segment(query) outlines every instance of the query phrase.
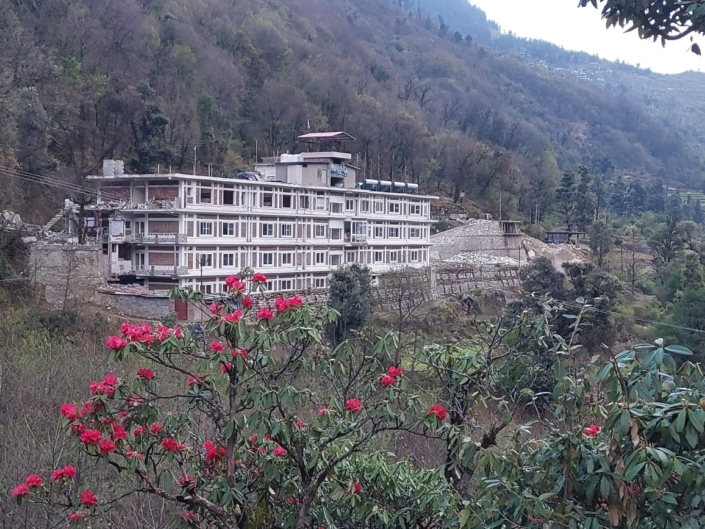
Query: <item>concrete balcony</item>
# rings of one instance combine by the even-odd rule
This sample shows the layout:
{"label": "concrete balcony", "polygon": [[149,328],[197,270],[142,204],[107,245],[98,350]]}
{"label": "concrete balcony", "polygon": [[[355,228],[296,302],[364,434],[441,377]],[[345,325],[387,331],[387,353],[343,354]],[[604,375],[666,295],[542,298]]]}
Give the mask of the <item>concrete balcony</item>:
{"label": "concrete balcony", "polygon": [[161,244],[168,245],[183,244],[187,243],[187,234],[133,234],[125,236],[125,242],[139,244],[153,244],[157,245]]}
{"label": "concrete balcony", "polygon": [[178,277],[188,275],[188,267],[170,266],[164,266],[150,265],[148,266],[138,266],[132,268],[131,273],[137,276],[146,277]]}

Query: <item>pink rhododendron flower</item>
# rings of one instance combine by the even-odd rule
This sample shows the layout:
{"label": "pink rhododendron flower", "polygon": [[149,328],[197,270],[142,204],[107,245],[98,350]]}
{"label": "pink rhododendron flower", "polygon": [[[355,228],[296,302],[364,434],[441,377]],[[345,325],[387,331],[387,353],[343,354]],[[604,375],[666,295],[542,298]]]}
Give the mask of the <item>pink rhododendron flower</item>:
{"label": "pink rhododendron flower", "polygon": [[257,312],[257,316],[259,320],[268,321],[272,319],[274,315],[271,309],[267,307],[263,308]]}
{"label": "pink rhododendron flower", "polygon": [[87,430],[82,433],[80,439],[84,444],[91,445],[97,445],[102,438],[102,433],[98,430]]}
{"label": "pink rhododendron flower", "polygon": [[61,406],[60,411],[61,415],[72,422],[78,418],[78,411],[76,405],[73,403],[66,403]]}
{"label": "pink rhododendron flower", "polygon": [[274,454],[275,457],[283,457],[287,455],[287,450],[281,447],[282,446],[277,446],[274,450],[273,454]]}
{"label": "pink rhododendron flower", "polygon": [[584,429],[584,434],[589,437],[595,437],[601,431],[601,427],[593,424],[588,427]]}
{"label": "pink rhododendron flower", "polygon": [[261,273],[257,272],[259,273],[254,273],[252,277],[252,281],[256,283],[260,283],[261,284],[266,283],[267,279],[265,275]]}
{"label": "pink rhododendron flower", "polygon": [[447,416],[447,412],[446,408],[442,405],[436,404],[429,409],[428,414],[436,416],[440,421],[444,421]]}
{"label": "pink rhododendron flower", "polygon": [[125,339],[118,336],[109,336],[106,341],[106,345],[109,350],[115,350],[115,351],[124,349],[128,343]]}
{"label": "pink rhododendron flower", "polygon": [[357,413],[361,411],[362,407],[362,405],[359,399],[350,399],[346,401],[345,406],[348,410],[354,413]]}
{"label": "pink rhododendron flower", "polygon": [[237,310],[232,313],[228,313],[224,318],[226,322],[233,323],[238,323],[241,319],[243,315],[243,314],[241,310]]}
{"label": "pink rhododendron flower", "polygon": [[390,366],[388,369],[387,374],[391,377],[396,378],[403,375],[403,371],[401,367],[394,366]]}
{"label": "pink rhododendron flower", "polygon": [[91,490],[86,490],[81,494],[80,499],[81,502],[84,506],[89,508],[97,505],[97,499],[94,494]]}
{"label": "pink rhododendron flower", "polygon": [[41,487],[43,483],[42,479],[39,475],[35,474],[31,474],[26,477],[25,483],[28,487],[33,488]]}
{"label": "pink rhododendron flower", "polygon": [[154,378],[154,374],[152,370],[148,368],[140,368],[137,372],[137,377],[148,381],[153,379]]}
{"label": "pink rhododendron flower", "polygon": [[225,349],[225,345],[217,340],[213,340],[210,345],[211,350],[214,352],[221,352]]}
{"label": "pink rhododendron flower", "polygon": [[68,514],[69,523],[74,524],[80,523],[83,521],[84,517],[81,513],[75,512]]}
{"label": "pink rhododendron flower", "polygon": [[242,304],[245,309],[249,309],[252,307],[253,303],[252,299],[250,297],[246,297],[242,299]]}
{"label": "pink rhododendron flower", "polygon": [[395,378],[388,375],[385,375],[381,377],[381,384],[386,387],[387,387],[391,386],[395,384],[396,380]]}
{"label": "pink rhododendron flower", "polygon": [[16,499],[21,498],[25,496],[29,493],[29,489],[27,485],[24,483],[18,485],[12,489],[11,494],[12,498],[16,500]]}

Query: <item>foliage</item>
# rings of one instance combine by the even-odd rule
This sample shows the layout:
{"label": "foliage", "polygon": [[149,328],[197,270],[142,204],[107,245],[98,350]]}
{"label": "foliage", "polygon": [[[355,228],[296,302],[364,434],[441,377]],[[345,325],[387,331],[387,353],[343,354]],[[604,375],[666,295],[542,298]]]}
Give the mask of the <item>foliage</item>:
{"label": "foliage", "polygon": [[603,221],[599,221],[591,225],[589,232],[590,239],[589,244],[593,256],[597,259],[597,263],[599,267],[602,267],[606,256],[610,251],[614,242],[613,239],[613,231],[609,225]]}
{"label": "foliage", "polygon": [[354,264],[337,270],[333,274],[330,281],[329,306],[340,315],[328,325],[328,335],[334,343],[338,344],[350,337],[355,330],[359,330],[369,322],[372,315],[373,303],[371,288],[371,277],[369,269]]}

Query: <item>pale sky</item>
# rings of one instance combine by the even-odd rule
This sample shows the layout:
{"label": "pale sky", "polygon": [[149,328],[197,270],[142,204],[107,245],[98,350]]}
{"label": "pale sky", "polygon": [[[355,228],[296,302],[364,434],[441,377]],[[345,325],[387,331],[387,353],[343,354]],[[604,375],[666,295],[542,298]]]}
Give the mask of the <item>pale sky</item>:
{"label": "pale sky", "polygon": [[[665,49],[657,42],[640,40],[635,31],[625,34],[623,29],[618,27],[607,30],[605,22],[600,18],[600,11],[592,7],[578,8],[578,0],[470,0],[470,2],[485,11],[489,19],[494,20],[501,27],[503,34],[510,31],[521,37],[546,40],[567,49],[587,52],[609,60],[619,60],[661,73],[678,73],[688,70],[698,70],[705,71],[705,56],[697,56],[689,51],[690,45],[689,37],[680,41],[667,42]],[[695,41],[699,43],[705,54],[704,39],[696,37]]]}

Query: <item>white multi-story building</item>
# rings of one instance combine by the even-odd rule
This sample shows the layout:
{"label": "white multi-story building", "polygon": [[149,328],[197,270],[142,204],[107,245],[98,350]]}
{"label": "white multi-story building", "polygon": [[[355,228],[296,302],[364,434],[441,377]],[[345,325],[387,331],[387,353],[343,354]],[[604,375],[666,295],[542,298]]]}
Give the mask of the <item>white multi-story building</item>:
{"label": "white multi-story building", "polygon": [[[208,293],[224,291],[225,278],[247,266],[267,274],[270,291],[288,291],[327,287],[330,274],[338,267],[354,263],[370,268],[374,276],[401,265],[421,268],[429,264],[430,230],[430,197],[416,194],[417,186],[381,181],[356,182],[357,169],[349,164],[351,155],[330,149],[266,159],[256,166],[257,173],[242,173],[236,178],[179,174],[123,174],[120,162],[106,161],[101,176],[90,176],[99,186],[98,204],[103,230],[103,250],[108,260],[112,279],[135,277],[153,290],[190,286]],[[345,137],[340,133],[304,135],[300,141],[313,141],[320,150],[328,140],[336,142]]]}

